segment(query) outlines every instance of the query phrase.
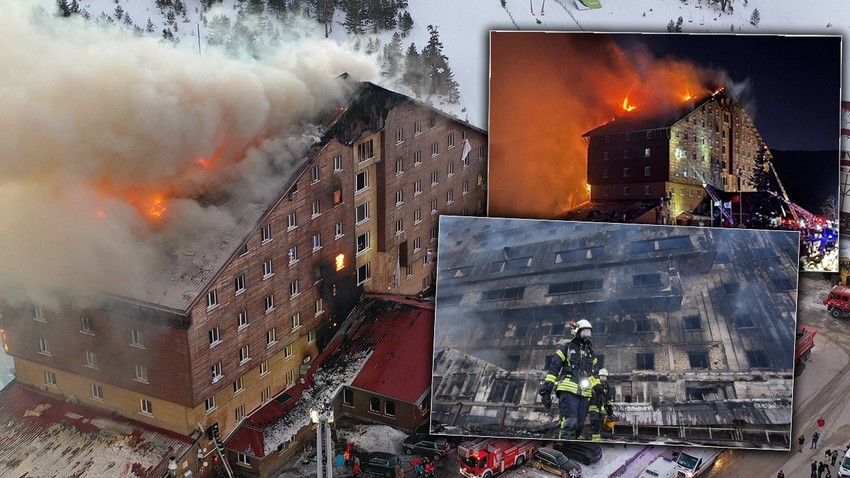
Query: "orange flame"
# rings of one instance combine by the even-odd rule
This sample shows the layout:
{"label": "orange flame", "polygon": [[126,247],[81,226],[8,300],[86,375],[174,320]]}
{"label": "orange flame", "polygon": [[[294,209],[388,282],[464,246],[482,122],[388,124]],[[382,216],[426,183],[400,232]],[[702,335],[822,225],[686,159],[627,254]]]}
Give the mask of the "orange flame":
{"label": "orange flame", "polygon": [[636,109],[636,106],[630,103],[627,95],[623,100],[622,107],[625,111],[630,112]]}
{"label": "orange flame", "polygon": [[690,88],[687,88],[686,93],[683,98],[684,101],[688,101],[694,98],[690,91]]}
{"label": "orange flame", "polygon": [[146,212],[148,216],[154,219],[159,219],[167,209],[166,205],[164,204],[165,200],[161,195],[155,195],[149,207],[145,208],[145,212]]}

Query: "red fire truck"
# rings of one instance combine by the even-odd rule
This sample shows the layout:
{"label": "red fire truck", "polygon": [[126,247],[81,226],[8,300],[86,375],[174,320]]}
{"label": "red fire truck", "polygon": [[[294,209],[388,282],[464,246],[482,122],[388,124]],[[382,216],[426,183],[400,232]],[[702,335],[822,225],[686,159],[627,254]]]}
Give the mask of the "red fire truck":
{"label": "red fire truck", "polygon": [[838,319],[850,316],[850,287],[842,285],[835,285],[829,292],[826,299],[823,302],[832,317]]}
{"label": "red fire truck", "polygon": [[516,466],[520,466],[528,461],[533,455],[537,447],[536,442],[528,440],[522,441],[513,441],[505,439],[484,438],[460,444],[458,451],[460,458],[460,473],[467,478],[490,478]]}
{"label": "red fire truck", "polygon": [[795,375],[799,375],[805,367],[805,363],[810,357],[812,348],[815,346],[814,338],[817,333],[817,329],[805,326],[798,325],[796,331],[796,341],[795,354],[796,364]]}

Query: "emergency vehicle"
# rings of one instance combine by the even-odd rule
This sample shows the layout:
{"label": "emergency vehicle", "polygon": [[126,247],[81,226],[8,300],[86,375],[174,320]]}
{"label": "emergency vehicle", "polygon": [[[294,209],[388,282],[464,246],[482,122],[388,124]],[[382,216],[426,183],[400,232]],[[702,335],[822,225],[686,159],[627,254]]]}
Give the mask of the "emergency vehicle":
{"label": "emergency vehicle", "polygon": [[685,448],[678,456],[676,462],[677,477],[682,478],[693,478],[702,475],[706,470],[710,469],[723,450],[710,448]]}
{"label": "emergency vehicle", "polygon": [[491,478],[511,468],[524,464],[533,456],[537,446],[536,442],[528,440],[520,441],[513,441],[505,439],[491,438],[485,438],[463,443],[457,448],[460,459],[460,473],[467,478]]}
{"label": "emergency vehicle", "polygon": [[826,307],[832,317],[838,319],[850,316],[850,287],[841,285],[835,285],[829,292],[826,299],[822,302]]}

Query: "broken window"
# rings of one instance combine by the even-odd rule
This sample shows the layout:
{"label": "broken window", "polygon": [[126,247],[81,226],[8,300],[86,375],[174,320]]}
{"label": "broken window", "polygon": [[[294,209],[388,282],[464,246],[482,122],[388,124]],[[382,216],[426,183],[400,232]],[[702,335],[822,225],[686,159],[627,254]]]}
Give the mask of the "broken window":
{"label": "broken window", "polygon": [[381,412],[380,401],[381,400],[377,397],[371,396],[370,399],[370,406],[369,410],[372,412],[379,413]]}
{"label": "broken window", "polygon": [[762,350],[758,350],[754,351],[748,351],[746,352],[748,363],[751,368],[765,368],[769,367],[769,364],[766,353]]}
{"label": "broken window", "polygon": [[449,296],[441,296],[437,299],[439,302],[440,306],[446,306],[457,305],[460,303],[463,296],[461,295],[453,295]]}
{"label": "broken window", "polygon": [[518,369],[520,359],[520,355],[510,355],[506,357],[503,369],[510,371]]}
{"label": "broken window", "polygon": [[503,289],[486,291],[483,293],[482,300],[496,300],[519,299],[523,297],[525,287],[515,287]]}
{"label": "broken window", "polygon": [[709,368],[708,361],[708,357],[707,352],[689,352],[688,355],[691,369],[705,369]]}
{"label": "broken window", "polygon": [[654,370],[654,353],[636,353],[636,370]]}
{"label": "broken window", "polygon": [[647,318],[635,319],[635,331],[639,333],[642,332],[652,332],[652,324],[650,319]]}
{"label": "broken window", "polygon": [[649,274],[637,274],[633,276],[633,287],[656,286],[661,286],[661,278],[660,273],[651,273]]}
{"label": "broken window", "polygon": [[724,283],[723,286],[724,290],[727,295],[735,294],[739,292],[740,290],[740,284],[736,282],[734,283]]}
{"label": "broken window", "polygon": [[550,284],[548,294],[552,295],[555,294],[561,294],[592,291],[597,290],[601,290],[603,287],[603,279],[587,279],[589,280],[584,280]]}
{"label": "broken window", "polygon": [[690,316],[686,316],[682,318],[683,322],[683,329],[687,331],[694,330],[701,330],[702,328],[700,319],[700,315],[692,315]]}
{"label": "broken window", "polygon": [[346,387],[347,388],[343,388],[343,396],[342,400],[343,404],[349,406],[353,406],[354,395],[352,390]]}
{"label": "broken window", "polygon": [[603,257],[605,256],[605,249],[602,245],[601,246],[593,247],[574,250],[562,251],[555,253],[555,262],[556,264],[568,262],[573,262],[596,258]]}
{"label": "broken window", "polygon": [[784,291],[793,290],[796,288],[794,282],[787,278],[782,278],[780,279],[775,279],[771,282],[773,282],[773,286],[776,291]]}
{"label": "broken window", "polygon": [[752,314],[744,313],[739,315],[735,317],[735,324],[737,328],[745,328],[754,327],[755,325],[752,318]]}

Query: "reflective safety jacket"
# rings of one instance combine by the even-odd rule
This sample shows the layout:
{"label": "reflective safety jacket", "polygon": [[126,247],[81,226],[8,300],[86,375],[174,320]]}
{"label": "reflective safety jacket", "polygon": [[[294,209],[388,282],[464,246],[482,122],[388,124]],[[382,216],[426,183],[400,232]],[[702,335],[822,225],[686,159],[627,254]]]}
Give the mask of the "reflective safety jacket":
{"label": "reflective safety jacket", "polygon": [[601,413],[608,406],[612,406],[612,391],[610,388],[608,383],[603,383],[596,378],[595,383],[592,389],[592,395],[588,409],[588,413],[593,412]]}
{"label": "reflective safety jacket", "polygon": [[[591,344],[577,336],[569,342],[560,345],[551,361],[544,381],[553,383],[555,391],[567,392],[585,397],[592,397],[592,385],[590,381],[593,377],[595,364],[597,360],[594,355]],[[587,379],[588,384],[582,388],[580,383],[582,378]]]}

